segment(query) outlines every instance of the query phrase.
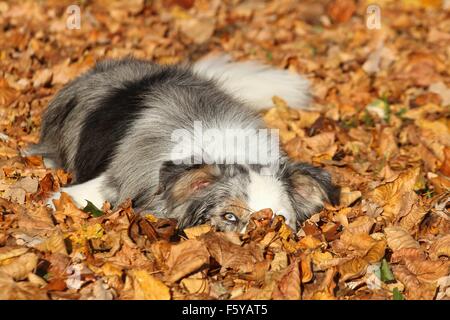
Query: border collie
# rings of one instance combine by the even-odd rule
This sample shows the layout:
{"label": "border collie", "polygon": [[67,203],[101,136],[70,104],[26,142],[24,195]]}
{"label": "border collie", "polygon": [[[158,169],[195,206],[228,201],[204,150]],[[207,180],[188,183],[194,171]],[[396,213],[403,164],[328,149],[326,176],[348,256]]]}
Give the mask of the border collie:
{"label": "border collie", "polygon": [[[47,166],[63,168],[73,174],[73,184],[61,189],[72,197],[77,205],[84,206],[88,199],[100,208],[105,200],[116,205],[131,197],[134,206],[143,212],[150,212],[157,216],[176,218],[181,228],[207,222],[224,231],[244,231],[252,213],[265,208],[271,208],[275,214],[283,215],[288,225],[296,230],[300,223],[323,207],[325,201],[335,204],[339,201],[340,188],[332,183],[330,175],[323,169],[304,163],[292,162],[279,148],[277,136],[265,127],[259,111],[270,106],[274,95],[281,96],[291,107],[306,108],[309,101],[309,82],[299,75],[254,62],[234,62],[226,55],[217,55],[190,65],[162,66],[151,62],[130,58],[103,61],[62,88],[50,103],[43,116],[40,142],[24,153],[42,155]],[[55,193],[51,199],[58,198],[60,193]]]}

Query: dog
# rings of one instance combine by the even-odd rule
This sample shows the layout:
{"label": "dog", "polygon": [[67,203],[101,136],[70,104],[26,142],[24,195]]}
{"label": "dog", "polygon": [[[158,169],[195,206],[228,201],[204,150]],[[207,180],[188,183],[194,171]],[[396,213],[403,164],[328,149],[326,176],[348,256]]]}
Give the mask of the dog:
{"label": "dog", "polygon": [[[309,82],[299,75],[271,67],[255,61],[233,62],[228,55],[216,55],[191,64],[165,66],[129,57],[116,60],[105,60],[63,87],[52,100],[43,115],[40,142],[28,149],[25,154],[43,155],[46,166],[63,168],[73,174],[73,184],[60,190],[69,194],[78,206],[85,207],[87,199],[99,208],[106,200],[116,206],[130,197],[135,208],[142,212],[152,212],[156,217],[176,218],[181,229],[210,221],[218,230],[244,232],[252,212],[269,207],[276,214],[284,216],[287,224],[296,231],[302,221],[323,208],[325,202],[338,204],[340,189],[331,180],[329,173],[318,167],[290,160],[279,147],[277,136],[267,129],[260,114],[262,109],[271,105],[273,95],[281,96],[291,107],[306,108],[309,102]],[[240,140],[246,148],[224,148],[224,142]],[[59,191],[48,202],[59,197]],[[230,139],[225,133],[235,133]]]}

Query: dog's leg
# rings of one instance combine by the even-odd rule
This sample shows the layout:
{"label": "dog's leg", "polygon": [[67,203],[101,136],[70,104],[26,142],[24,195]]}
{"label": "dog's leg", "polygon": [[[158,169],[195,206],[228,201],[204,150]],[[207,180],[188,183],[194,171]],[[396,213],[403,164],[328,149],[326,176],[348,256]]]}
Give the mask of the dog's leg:
{"label": "dog's leg", "polygon": [[87,204],[87,200],[93,203],[97,208],[101,208],[103,204],[106,200],[102,192],[106,188],[105,184],[105,180],[104,176],[100,176],[96,178],[83,183],[67,187],[61,188],[60,192],[54,193],[51,198],[48,199],[47,204],[54,209],[53,201],[52,200],[60,198],[62,192],[68,193],[72,198],[75,204],[81,208],[84,208]]}

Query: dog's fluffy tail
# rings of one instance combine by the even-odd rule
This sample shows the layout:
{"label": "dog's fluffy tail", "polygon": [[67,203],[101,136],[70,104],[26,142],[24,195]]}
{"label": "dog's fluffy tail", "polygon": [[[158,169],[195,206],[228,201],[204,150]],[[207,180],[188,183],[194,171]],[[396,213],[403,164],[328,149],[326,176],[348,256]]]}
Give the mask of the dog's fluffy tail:
{"label": "dog's fluffy tail", "polygon": [[253,108],[259,110],[273,106],[272,99],[273,96],[278,96],[284,99],[290,107],[301,109],[307,109],[310,101],[309,86],[309,81],[301,76],[286,70],[277,69],[273,67],[254,61],[236,62],[231,61],[231,56],[224,54],[207,57],[198,61],[193,66],[194,71],[200,75],[208,78],[217,80],[225,91],[245,101]]}

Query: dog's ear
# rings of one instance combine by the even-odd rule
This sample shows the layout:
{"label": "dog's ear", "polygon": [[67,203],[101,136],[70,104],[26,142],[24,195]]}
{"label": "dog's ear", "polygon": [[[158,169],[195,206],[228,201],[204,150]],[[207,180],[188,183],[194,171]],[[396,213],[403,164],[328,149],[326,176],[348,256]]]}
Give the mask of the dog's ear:
{"label": "dog's ear", "polygon": [[174,204],[182,202],[194,195],[195,193],[208,187],[217,180],[220,172],[215,165],[199,164],[185,164],[183,163],[177,164],[171,161],[166,161],[161,166],[159,174],[159,186],[157,194],[164,194],[164,197],[171,200]]}
{"label": "dog's ear", "polygon": [[288,162],[284,164],[283,173],[283,179],[287,182],[290,198],[300,220],[305,220],[313,214],[321,210],[324,206],[324,202],[328,202],[334,205],[339,204],[340,194],[340,187],[334,184],[331,179],[331,176],[328,172],[321,168],[304,163],[294,163]]}

